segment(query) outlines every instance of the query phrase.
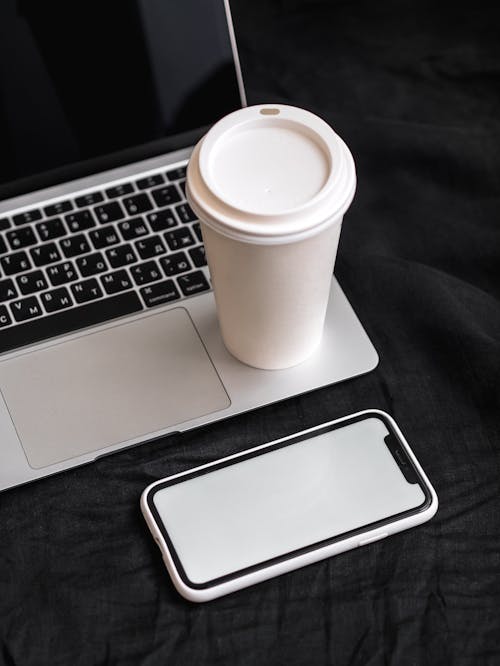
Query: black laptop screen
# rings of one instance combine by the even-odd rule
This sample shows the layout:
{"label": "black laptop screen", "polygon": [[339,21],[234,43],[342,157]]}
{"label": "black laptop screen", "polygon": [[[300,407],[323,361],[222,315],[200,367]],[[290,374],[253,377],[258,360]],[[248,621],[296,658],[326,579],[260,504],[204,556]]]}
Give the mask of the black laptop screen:
{"label": "black laptop screen", "polygon": [[209,125],[226,113],[241,106],[241,102],[223,0],[1,0],[0,5],[0,198],[96,170],[188,145],[197,128]]}

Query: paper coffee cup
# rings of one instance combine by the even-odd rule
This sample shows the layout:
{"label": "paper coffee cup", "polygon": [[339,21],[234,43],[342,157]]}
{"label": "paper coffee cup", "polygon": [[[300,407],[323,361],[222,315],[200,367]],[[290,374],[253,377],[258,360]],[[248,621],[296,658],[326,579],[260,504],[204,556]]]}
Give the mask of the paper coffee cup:
{"label": "paper coffee cup", "polygon": [[187,171],[187,199],[200,221],[215,297],[221,333],[227,349],[238,359],[249,365],[265,369],[278,369],[293,366],[307,359],[320,343],[343,216],[353,198],[356,182],[354,162],[346,145],[328,124],[310,112],[286,105],[260,105],[237,110],[216,123],[194,149]]}

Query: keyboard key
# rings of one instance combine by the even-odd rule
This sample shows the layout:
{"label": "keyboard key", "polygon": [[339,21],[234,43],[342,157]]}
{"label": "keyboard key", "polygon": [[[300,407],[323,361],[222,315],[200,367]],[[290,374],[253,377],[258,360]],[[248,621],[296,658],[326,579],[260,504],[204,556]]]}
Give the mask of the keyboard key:
{"label": "keyboard key", "polygon": [[137,217],[122,222],[118,224],[119,229],[124,240],[129,240],[137,238],[148,234],[149,232],[147,227],[145,223],[141,217]]}
{"label": "keyboard key", "polygon": [[86,238],[83,234],[79,234],[72,237],[66,238],[59,241],[62,250],[66,258],[71,258],[91,251],[91,248]]}
{"label": "keyboard key", "polygon": [[160,262],[166,275],[167,276],[171,276],[191,270],[192,267],[185,253],[183,252],[176,252],[160,259]]}
{"label": "keyboard key", "polygon": [[107,270],[107,266],[102,253],[98,252],[86,256],[77,258],[76,263],[82,277],[89,277]]}
{"label": "keyboard key", "polygon": [[79,232],[93,227],[97,224],[94,219],[90,210],[81,210],[83,211],[78,211],[65,216],[65,220],[69,228],[70,232]]}
{"label": "keyboard key", "polygon": [[47,217],[59,215],[63,213],[67,212],[73,209],[73,204],[69,201],[61,201],[43,208],[45,213]]}
{"label": "keyboard key", "polygon": [[50,240],[61,237],[67,235],[67,232],[60,218],[54,218],[43,222],[36,224],[36,229],[40,238],[42,242],[46,240]]}
{"label": "keyboard key", "polygon": [[2,231],[10,228],[11,227],[11,223],[9,219],[7,218],[3,218],[1,219],[0,220],[0,231]]}
{"label": "keyboard key", "polygon": [[37,239],[31,227],[22,227],[24,228],[15,229],[6,233],[7,240],[12,250],[16,250],[38,243]]}
{"label": "keyboard key", "polygon": [[136,262],[137,258],[135,252],[130,244],[126,244],[107,250],[106,251],[106,255],[110,264],[114,268],[118,268]]}
{"label": "keyboard key", "polygon": [[0,307],[0,328],[7,326],[12,323],[12,320],[6,306],[2,305]]}
{"label": "keyboard key", "polygon": [[115,201],[113,202],[97,206],[93,209],[96,216],[99,222],[103,224],[115,221],[122,219],[125,215],[121,205]]}
{"label": "keyboard key", "polygon": [[59,287],[59,288],[43,293],[40,297],[45,310],[49,313],[55,312],[70,307],[73,303],[71,296],[66,287]]}
{"label": "keyboard key", "polygon": [[197,247],[190,249],[189,252],[192,261],[195,267],[201,267],[207,265],[204,246],[197,246]]}
{"label": "keyboard key", "polygon": [[186,177],[186,166],[182,166],[175,169],[169,170],[166,174],[167,180],[172,181],[179,180]]}
{"label": "keyboard key", "polygon": [[135,247],[141,259],[147,259],[163,254],[167,251],[160,237],[158,236],[154,236],[135,242]]}
{"label": "keyboard key", "polygon": [[21,251],[16,253],[12,253],[4,257],[0,258],[0,262],[4,271],[5,275],[9,276],[19,272],[23,272],[29,270],[31,266],[29,259],[25,251]]}
{"label": "keyboard key", "polygon": [[47,268],[47,274],[51,283],[55,287],[70,282],[78,278],[76,270],[71,262],[65,262],[51,266]]}
{"label": "keyboard key", "polygon": [[42,212],[38,209],[32,209],[22,213],[14,215],[12,219],[15,225],[21,225],[33,222],[42,218]]}
{"label": "keyboard key", "polygon": [[117,232],[113,226],[110,225],[90,232],[89,233],[90,238],[95,248],[96,249],[100,249],[114,245],[120,242],[120,238]]}
{"label": "keyboard key", "polygon": [[94,205],[104,200],[104,197],[102,193],[98,191],[92,192],[79,197],[75,198],[75,202],[76,206],[80,208],[82,207]]}
{"label": "keyboard key", "polygon": [[184,295],[187,296],[193,295],[210,289],[210,286],[205,277],[202,271],[197,271],[195,272],[186,274],[177,278],[178,283]]}
{"label": "keyboard key", "polygon": [[103,294],[101,287],[95,278],[93,278],[70,285],[76,302],[80,304],[93,300],[102,296]]}
{"label": "keyboard key", "polygon": [[167,303],[180,298],[180,295],[172,279],[150,285],[141,289],[140,292],[147,306],[148,307],[152,307]]}
{"label": "keyboard key", "polygon": [[30,249],[30,253],[34,264],[38,267],[53,263],[62,259],[61,255],[55,243],[51,242]]}
{"label": "keyboard key", "polygon": [[0,237],[0,254],[5,254],[8,250],[7,246],[5,242],[1,236]]}
{"label": "keyboard key", "polygon": [[[39,270],[20,276],[17,278],[22,294],[28,294],[42,289],[46,287],[45,279],[42,271]],[[35,286],[35,282],[38,282],[40,286]],[[39,266],[40,264],[35,261],[35,265]],[[56,258],[60,258],[59,256]]]}
{"label": "keyboard key", "polygon": [[125,269],[120,270],[101,276],[102,283],[107,294],[114,294],[132,288],[132,283]]}
{"label": "keyboard key", "polygon": [[12,279],[8,278],[0,281],[0,301],[4,302],[5,301],[9,300],[18,296],[18,292]]}
{"label": "keyboard key", "polygon": [[200,223],[199,222],[194,224],[191,227],[200,243],[204,241],[203,240]]}
{"label": "keyboard key", "polygon": [[142,193],[123,199],[123,204],[125,208],[129,215],[134,215],[142,213],[151,210],[153,207],[149,198],[146,193]]}
{"label": "keyboard key", "polygon": [[36,296],[30,296],[30,297],[12,302],[10,307],[15,320],[21,322],[42,315],[43,313],[42,309]]}
{"label": "keyboard key", "polygon": [[41,270],[37,270],[17,277],[17,283],[22,295],[28,295],[47,288],[48,285],[44,276]]}
{"label": "keyboard key", "polygon": [[180,219],[184,223],[188,223],[196,220],[198,218],[187,203],[183,203],[175,207],[176,212]]}
{"label": "keyboard key", "polygon": [[184,180],[182,180],[177,183],[177,184],[181,191],[185,199],[186,195],[186,181]]}
{"label": "keyboard key", "polygon": [[136,181],[136,185],[139,190],[148,189],[160,185],[164,183],[164,177],[160,174],[154,174]]}
{"label": "keyboard key", "polygon": [[165,233],[164,236],[170,249],[172,251],[189,246],[195,244],[195,240],[190,232],[189,228],[184,227]]}
{"label": "keyboard key", "polygon": [[120,294],[85,304],[75,308],[70,308],[41,318],[34,321],[30,321],[0,331],[0,350],[4,352],[83,328],[101,323],[119,317],[143,310],[143,306],[138,295],[133,291]]}
{"label": "keyboard key", "polygon": [[172,210],[167,208],[162,210],[156,211],[148,214],[147,219],[153,231],[157,232],[177,226],[178,222]]}
{"label": "keyboard key", "polygon": [[124,196],[130,194],[134,191],[134,186],[130,183],[123,183],[107,189],[106,190],[106,195],[111,199],[118,197]]}
{"label": "keyboard key", "polygon": [[168,206],[181,200],[181,197],[175,185],[171,185],[160,188],[151,191],[151,194],[155,202],[158,207]]}
{"label": "keyboard key", "polygon": [[137,285],[141,285],[161,279],[163,277],[157,264],[155,261],[149,261],[132,267],[130,271],[134,280]]}

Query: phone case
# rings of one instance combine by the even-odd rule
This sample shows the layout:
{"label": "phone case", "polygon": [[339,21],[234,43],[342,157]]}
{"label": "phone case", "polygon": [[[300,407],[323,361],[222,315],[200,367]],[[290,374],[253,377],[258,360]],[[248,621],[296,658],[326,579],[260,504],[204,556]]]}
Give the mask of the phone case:
{"label": "phone case", "polygon": [[[244,451],[157,481],[147,487],[141,495],[141,509],[149,529],[161,552],[166,567],[174,585],[179,593],[188,600],[195,602],[205,602],[224,595],[343,552],[375,542],[393,534],[416,526],[429,520],[437,512],[438,500],[436,493],[396,423],[388,414],[380,410],[370,409],[346,416],[262,445]],[[317,547],[310,547],[304,552],[282,557],[279,561],[255,567],[245,573],[212,585],[200,585],[190,584],[183,572],[182,565],[165,536],[151,509],[150,502],[157,487],[169,481],[187,476],[199,471],[219,466],[228,461],[236,462],[240,459],[256,452],[265,453],[266,449],[299,437],[305,438],[314,436],[315,432],[330,426],[338,426],[346,421],[366,418],[377,416],[383,419],[397,438],[397,445],[404,449],[424,485],[427,492],[426,506],[413,515],[397,518],[380,526],[366,528],[351,535]]]}

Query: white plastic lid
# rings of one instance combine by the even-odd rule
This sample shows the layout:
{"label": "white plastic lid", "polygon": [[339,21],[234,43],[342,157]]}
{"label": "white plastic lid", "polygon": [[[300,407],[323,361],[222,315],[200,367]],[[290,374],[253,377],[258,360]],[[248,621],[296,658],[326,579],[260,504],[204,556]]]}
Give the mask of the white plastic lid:
{"label": "white plastic lid", "polygon": [[352,201],[356,183],[354,162],[346,145],[328,124],[310,112],[286,105],[258,105],[233,112],[215,124],[195,148],[188,167],[187,178],[187,197],[194,211],[205,223],[227,236],[248,242],[270,244],[296,241],[317,233],[334,219],[341,217]]}

